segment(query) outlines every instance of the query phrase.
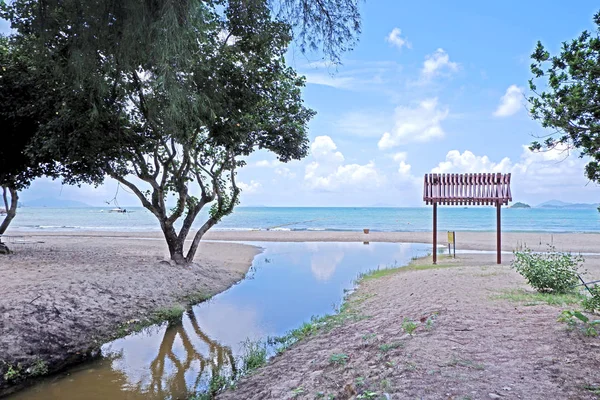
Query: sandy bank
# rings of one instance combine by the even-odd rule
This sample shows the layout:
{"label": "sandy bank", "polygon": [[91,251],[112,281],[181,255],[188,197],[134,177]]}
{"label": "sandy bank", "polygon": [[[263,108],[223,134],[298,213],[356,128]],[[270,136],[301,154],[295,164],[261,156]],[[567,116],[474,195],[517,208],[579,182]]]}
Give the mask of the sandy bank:
{"label": "sandy bank", "polygon": [[[185,303],[185,297],[211,296],[226,289],[243,277],[260,249],[246,245],[226,243],[203,243],[195,261],[199,266],[187,268],[160,263],[169,254],[163,241],[102,237],[62,236],[46,235],[42,237],[12,237],[8,243],[15,254],[0,257],[0,378],[7,372],[8,365],[21,366],[20,376],[27,376],[26,368],[42,361],[51,371],[82,359],[113,335],[118,324],[134,319],[141,319],[158,310]],[[4,378],[0,379],[0,395],[9,388]]]}
{"label": "sandy bank", "polygon": [[[365,279],[348,301],[345,309],[330,330],[325,329],[297,343],[252,375],[238,383],[235,390],[223,393],[218,399],[244,399],[248,400],[333,398],[337,399],[382,398],[405,399],[597,399],[600,358],[600,342],[577,331],[569,331],[565,325],[556,321],[561,309],[574,306],[552,306],[529,297],[531,292],[519,275],[507,266],[485,265],[490,260],[483,255],[462,255],[458,262],[447,260],[437,269],[415,270],[407,269],[375,279]],[[418,324],[412,336],[407,334],[402,325],[406,317]],[[523,295],[524,300],[515,301],[514,293]]]}
{"label": "sandy bank", "polygon": [[[432,243],[432,232],[373,232],[366,234],[359,232],[309,231],[222,231],[212,230],[204,237],[208,240],[227,241],[264,241],[301,242],[319,241],[332,242],[395,242]],[[554,244],[559,250],[577,252],[600,253],[600,233],[569,233],[507,232],[502,234],[503,250],[512,251],[524,244],[535,250],[547,250],[547,244]],[[33,237],[59,236],[78,237],[97,237],[126,238],[162,239],[161,232],[145,232],[141,233],[85,231],[58,233],[48,232],[14,232],[10,234],[24,238]],[[470,250],[495,250],[496,242],[496,232],[457,232],[457,249]],[[439,232],[438,243],[444,245],[447,241],[446,232]]]}

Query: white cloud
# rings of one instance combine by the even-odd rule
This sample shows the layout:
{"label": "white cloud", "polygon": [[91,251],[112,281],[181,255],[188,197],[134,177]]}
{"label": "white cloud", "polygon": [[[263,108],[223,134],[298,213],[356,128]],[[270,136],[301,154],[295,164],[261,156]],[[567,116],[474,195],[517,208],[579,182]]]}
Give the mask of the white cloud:
{"label": "white cloud", "polygon": [[291,179],[296,177],[296,173],[292,172],[289,168],[285,167],[280,167],[282,168],[276,168],[275,171],[276,174],[281,176],[285,178]]}
{"label": "white cloud", "polygon": [[261,189],[262,185],[258,182],[254,180],[251,180],[249,184],[247,184],[243,182],[237,182],[237,186],[246,194],[251,194],[256,193]]}
{"label": "white cloud", "polygon": [[512,165],[511,161],[508,157],[503,159],[498,163],[494,163],[486,156],[477,156],[470,151],[466,150],[462,154],[457,150],[452,150],[447,153],[445,161],[439,163],[438,166],[432,169],[432,173],[481,173],[504,172],[510,172]]}
{"label": "white cloud", "polygon": [[523,93],[522,89],[515,85],[511,85],[506,91],[502,97],[499,105],[493,115],[497,117],[505,117],[510,116],[516,114],[519,110],[523,108]]}
{"label": "white cloud", "polygon": [[411,43],[406,40],[406,39],[401,37],[401,31],[398,27],[394,28],[386,38],[386,41],[399,49],[403,47],[412,48]]}
{"label": "white cloud", "polygon": [[323,162],[327,162],[331,161],[340,163],[344,161],[344,157],[341,152],[337,151],[337,147],[333,141],[330,136],[317,136],[313,142],[310,147],[312,156],[318,161]]}
{"label": "white cloud", "polygon": [[359,164],[344,164],[345,159],[342,153],[337,151],[337,147],[333,141],[329,136],[320,136],[315,139],[311,145],[311,153],[314,160],[305,167],[305,173],[304,180],[307,187],[311,189],[329,191],[335,191],[342,188],[362,190],[366,187],[377,187],[385,182],[385,178],[378,170],[373,161],[363,165]]}
{"label": "white cloud", "polygon": [[409,107],[401,106],[396,108],[394,117],[395,121],[395,128],[390,132],[385,132],[378,143],[378,147],[383,150],[395,147],[410,142],[424,142],[443,137],[445,134],[440,123],[447,118],[449,111],[447,108],[439,107],[437,98],[422,101],[414,107]]}
{"label": "white cloud", "polygon": [[450,61],[449,55],[442,49],[438,48],[434,53],[427,55],[422,68],[421,73],[422,77],[426,82],[436,76],[440,75],[444,73],[449,73],[458,71],[459,67],[458,63]]}
{"label": "white cloud", "polygon": [[259,160],[261,161],[257,161],[254,165],[257,167],[261,167],[266,168],[276,167],[282,163],[277,160],[273,160],[271,161],[265,160]]}
{"label": "white cloud", "polygon": [[399,152],[392,155],[392,159],[397,162],[403,162],[407,160],[407,156],[408,156],[406,152]]}
{"label": "white cloud", "polygon": [[567,198],[574,192],[580,191],[588,182],[584,175],[585,160],[580,158],[575,154],[568,154],[566,148],[558,148],[545,152],[533,152],[524,144],[519,160],[513,161],[506,157],[497,162],[492,161],[486,156],[479,156],[467,150],[461,153],[457,150],[452,150],[447,153],[445,161],[440,162],[431,172],[438,173],[512,173],[511,185],[513,196],[518,199],[523,197],[543,194],[545,198]]}

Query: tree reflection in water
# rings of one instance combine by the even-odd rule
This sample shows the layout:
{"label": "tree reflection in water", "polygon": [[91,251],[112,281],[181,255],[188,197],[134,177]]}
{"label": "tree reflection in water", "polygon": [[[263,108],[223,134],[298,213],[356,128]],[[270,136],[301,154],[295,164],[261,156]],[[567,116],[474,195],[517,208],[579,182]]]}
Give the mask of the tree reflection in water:
{"label": "tree reflection in water", "polygon": [[[152,362],[150,367],[152,379],[146,392],[159,398],[176,398],[180,396],[207,390],[209,381],[212,376],[223,375],[235,377],[237,373],[237,368],[231,348],[221,345],[216,341],[209,338],[201,329],[192,310],[186,313],[192,329],[186,329],[184,323],[177,323],[168,327],[165,332],[157,355]],[[176,337],[181,339],[185,352],[185,357],[178,357],[175,351]],[[192,387],[186,383],[186,374],[192,370],[196,377]],[[208,356],[203,355],[197,350],[197,345],[202,343],[208,347]],[[169,368],[167,361],[173,365]]]}

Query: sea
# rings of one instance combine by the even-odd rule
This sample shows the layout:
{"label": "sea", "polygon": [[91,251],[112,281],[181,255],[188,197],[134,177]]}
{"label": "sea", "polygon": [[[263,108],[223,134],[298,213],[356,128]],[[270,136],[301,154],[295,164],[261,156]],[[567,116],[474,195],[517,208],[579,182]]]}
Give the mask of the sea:
{"label": "sea", "polygon": [[[366,228],[374,232],[432,231],[432,207],[396,208],[327,207],[239,207],[230,215],[225,217],[213,230],[271,230],[294,231],[361,231]],[[95,207],[83,208],[45,208],[21,207],[9,229],[8,234],[25,231],[54,231],[58,232],[75,231],[160,231],[156,217],[142,207],[126,208],[127,213],[111,213],[108,208]],[[600,232],[600,213],[595,209],[534,208],[526,209],[502,208],[502,228],[504,232]],[[496,227],[496,209],[492,207],[438,207],[438,229],[453,231],[494,231]],[[208,216],[207,210],[199,215],[194,226],[199,227]]]}

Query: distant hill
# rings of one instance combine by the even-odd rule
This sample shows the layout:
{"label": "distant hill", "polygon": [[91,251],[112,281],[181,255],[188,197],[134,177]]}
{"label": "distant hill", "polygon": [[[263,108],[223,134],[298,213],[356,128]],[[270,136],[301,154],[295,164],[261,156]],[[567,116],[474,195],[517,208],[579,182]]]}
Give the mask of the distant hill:
{"label": "distant hill", "polygon": [[597,209],[600,204],[596,203],[570,203],[557,200],[551,200],[546,202],[542,203],[537,206],[539,208],[546,208],[567,209]]}
{"label": "distant hill", "polygon": [[531,208],[531,206],[525,203],[519,202],[517,202],[513,204],[508,208]]}
{"label": "distant hill", "polygon": [[71,208],[92,207],[85,203],[79,201],[57,198],[40,198],[25,202],[21,205],[24,207],[37,207],[60,208]]}

